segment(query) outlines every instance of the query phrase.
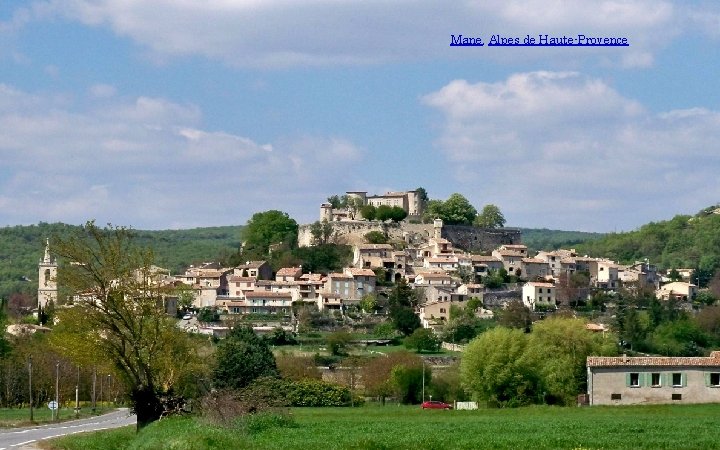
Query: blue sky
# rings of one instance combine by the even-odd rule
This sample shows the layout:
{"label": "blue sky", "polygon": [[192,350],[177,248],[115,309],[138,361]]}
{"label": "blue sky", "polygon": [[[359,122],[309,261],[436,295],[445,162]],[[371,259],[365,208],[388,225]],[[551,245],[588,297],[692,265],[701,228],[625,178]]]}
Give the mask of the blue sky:
{"label": "blue sky", "polygon": [[[425,187],[431,198],[445,199],[454,192],[461,192],[479,209],[490,202],[499,206],[512,226],[594,231],[628,230],[720,202],[717,174],[720,168],[720,6],[717,2],[636,0],[590,1],[467,1],[224,0],[202,2],[186,0],[77,0],[22,2],[0,0],[0,226],[61,221],[78,225],[88,219],[148,229],[244,224],[254,212],[280,208],[302,223],[317,220],[319,204],[332,194],[358,189],[376,193]],[[526,35],[627,37],[629,47],[449,47],[451,33],[490,38],[491,34],[521,38]]]}

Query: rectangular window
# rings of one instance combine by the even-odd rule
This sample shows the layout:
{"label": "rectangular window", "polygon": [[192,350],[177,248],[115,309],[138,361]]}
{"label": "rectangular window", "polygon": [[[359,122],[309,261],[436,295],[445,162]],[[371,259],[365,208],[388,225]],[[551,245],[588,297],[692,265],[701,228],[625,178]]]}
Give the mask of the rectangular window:
{"label": "rectangular window", "polygon": [[671,397],[672,400],[682,400],[682,394],[672,394]]}
{"label": "rectangular window", "polygon": [[611,400],[621,400],[621,394],[617,393],[613,393],[612,395],[611,393]]}
{"label": "rectangular window", "polygon": [[675,387],[682,387],[682,374],[680,373],[672,373],[672,386]]}
{"label": "rectangular window", "polygon": [[630,378],[629,385],[632,387],[639,387],[640,385],[640,380],[639,373],[630,373]]}
{"label": "rectangular window", "polygon": [[710,385],[713,386],[717,387],[720,386],[720,373],[711,373],[710,376]]}
{"label": "rectangular window", "polygon": [[661,385],[661,377],[660,373],[652,373],[651,376],[651,386],[654,387],[660,387]]}

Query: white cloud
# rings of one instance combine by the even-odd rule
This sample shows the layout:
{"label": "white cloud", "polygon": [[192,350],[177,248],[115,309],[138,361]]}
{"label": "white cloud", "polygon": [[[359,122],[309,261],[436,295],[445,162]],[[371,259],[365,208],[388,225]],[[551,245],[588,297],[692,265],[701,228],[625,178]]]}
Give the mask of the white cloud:
{"label": "white cloud", "polygon": [[499,203],[515,223],[530,226],[538,225],[563,228],[570,224],[591,230],[606,231],[618,226],[627,229],[644,223],[648,217],[664,218],[679,212],[694,212],[719,200],[720,190],[716,182],[716,172],[720,167],[720,112],[698,108],[653,114],[633,100],[624,97],[603,81],[571,72],[533,72],[513,75],[498,83],[470,83],[464,80],[456,80],[423,98],[423,102],[441,112],[444,119],[437,145],[455,165],[458,179],[473,196],[476,204]]}
{"label": "white cloud", "polygon": [[329,0],[292,1],[286,0],[218,0],[203,2],[168,0],[143,1],[135,0],[49,0],[35,4],[42,17],[49,11],[91,26],[106,27],[150,50],[160,62],[174,56],[198,55],[222,61],[230,65],[248,67],[280,67],[300,65],[345,65],[441,58],[485,58],[518,61],[552,58],[559,61],[567,61],[567,49],[449,49],[450,34],[481,35],[488,39],[493,34],[522,37],[526,34],[613,36],[628,37],[631,44],[628,48],[588,48],[577,51],[578,58],[599,58],[616,64],[645,66],[652,63],[654,53],[682,31],[682,26],[687,25],[682,7],[676,7],[670,0],[585,0],[569,2],[558,0],[492,0],[483,2],[406,0],[390,2],[375,0],[360,2]]}
{"label": "white cloud", "polygon": [[[26,93],[5,85],[0,86],[0,161],[0,225],[60,221],[79,223],[94,217],[101,223],[109,222],[147,228],[244,223],[252,213],[266,209],[282,209],[303,220],[314,220],[317,204],[323,193],[336,191],[333,187],[346,182],[349,167],[362,158],[364,152],[347,140],[333,137],[302,137],[280,139],[274,143],[258,143],[250,138],[225,131],[203,130],[201,112],[196,106],[177,104],[161,98],[140,97],[136,99],[97,97],[95,87],[89,89],[88,106],[77,107],[62,96],[47,96]],[[99,93],[108,92],[103,86]]]}

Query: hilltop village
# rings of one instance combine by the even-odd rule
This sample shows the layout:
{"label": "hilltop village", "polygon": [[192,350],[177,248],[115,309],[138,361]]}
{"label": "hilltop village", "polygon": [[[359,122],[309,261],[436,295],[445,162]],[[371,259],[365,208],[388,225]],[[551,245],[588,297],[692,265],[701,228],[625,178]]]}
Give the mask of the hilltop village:
{"label": "hilltop village", "polygon": [[[260,339],[282,346],[299,344],[301,356],[270,356],[266,368],[272,371],[274,357],[304,374],[326,364],[318,378],[345,386],[352,391],[361,384],[365,393],[383,399],[389,382],[392,395],[408,395],[402,402],[413,403],[427,398],[416,383],[411,390],[393,376],[393,367],[424,364],[441,374],[455,373],[459,376],[447,385],[457,390],[437,394],[443,399],[478,398],[500,406],[538,403],[583,404],[695,403],[720,402],[720,352],[710,352],[719,343],[716,297],[692,283],[695,272],[686,268],[662,272],[647,260],[624,265],[604,257],[582,255],[572,248],[529,252],[519,229],[504,227],[505,219],[496,207],[488,204],[479,214],[459,193],[445,201],[427,200],[420,190],[369,196],[364,192],[349,192],[322,204],[317,222],[300,226],[279,210],[255,214],[246,227],[246,240],[238,255],[267,255],[269,259],[253,259],[230,265],[212,262],[191,266],[178,275],[153,265],[126,276],[121,284],[113,278],[98,286],[83,276],[74,280],[80,287],[71,298],[59,299],[58,266],[49,241],[39,265],[38,308],[42,316],[55,306],[63,317],[72,317],[73,305],[94,313],[101,324],[117,305],[146,299],[158,315],[178,317],[172,328],[184,336],[208,334],[218,342]],[[301,265],[280,265],[292,249],[315,249],[326,258],[325,249],[351,250],[336,271],[312,271]],[[370,346],[403,345],[417,354],[397,353],[376,385],[373,381],[383,360]],[[221,381],[233,363],[225,361],[237,354],[219,352],[213,376]],[[113,300],[116,285],[134,287],[131,294]],[[502,384],[504,370],[522,382],[510,388]],[[95,270],[91,261],[69,266],[76,272]],[[356,379],[353,370],[360,353],[364,374]],[[506,361],[491,370],[486,367],[494,357]],[[250,240],[253,233],[263,235],[264,246]],[[302,351],[303,344],[315,350],[312,360]],[[298,239],[290,245],[285,241],[289,235]],[[622,351],[634,356],[615,356]]]}
{"label": "hilltop village", "polygon": [[[403,282],[415,291],[416,300],[413,305],[423,327],[439,331],[448,323],[452,308],[464,308],[470,299],[477,299],[475,314],[482,318],[489,318],[513,302],[519,302],[531,311],[551,312],[557,309],[588,303],[591,295],[612,294],[624,287],[643,292],[652,291],[658,299],[691,302],[697,295],[697,286],[690,281],[691,270],[678,270],[676,278],[668,279],[646,260],[624,265],[605,258],[580,255],[573,249],[561,249],[530,254],[522,243],[520,229],[502,227],[482,228],[469,225],[446,225],[440,218],[422,224],[425,205],[417,191],[394,192],[370,196],[363,192],[353,191],[346,194],[345,203],[340,209],[327,202],[320,206],[319,223],[324,224],[330,240],[352,246],[352,263],[335,273],[310,273],[301,266],[273,268],[266,260],[247,261],[233,267],[224,267],[214,262],[188,267],[183,274],[170,274],[167,269],[154,268],[157,283],[180,287],[183,294],[166,299],[168,312],[173,314],[181,310],[211,310],[226,319],[250,315],[266,315],[291,328],[298,329],[292,305],[302,305],[340,317],[368,308],[362,301],[372,298],[372,313],[383,312],[377,297],[385,296],[390,287]],[[56,263],[51,259],[49,246],[39,267],[38,305],[41,309],[51,302],[57,303]],[[361,217],[360,210],[367,205],[402,209],[406,214],[402,221],[367,220]],[[317,245],[312,225],[301,225],[298,234],[298,246]],[[211,333],[223,328],[196,323],[193,330]],[[382,243],[369,243],[369,236],[375,241],[379,236]],[[607,329],[607,324],[599,324],[597,329]]]}

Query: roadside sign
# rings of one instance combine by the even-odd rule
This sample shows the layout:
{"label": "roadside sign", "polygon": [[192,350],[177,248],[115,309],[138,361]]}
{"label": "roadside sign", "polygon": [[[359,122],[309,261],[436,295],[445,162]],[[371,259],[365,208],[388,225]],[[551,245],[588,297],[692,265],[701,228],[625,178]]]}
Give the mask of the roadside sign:
{"label": "roadside sign", "polygon": [[48,408],[51,410],[55,410],[58,409],[58,403],[55,401],[50,401],[48,404]]}

